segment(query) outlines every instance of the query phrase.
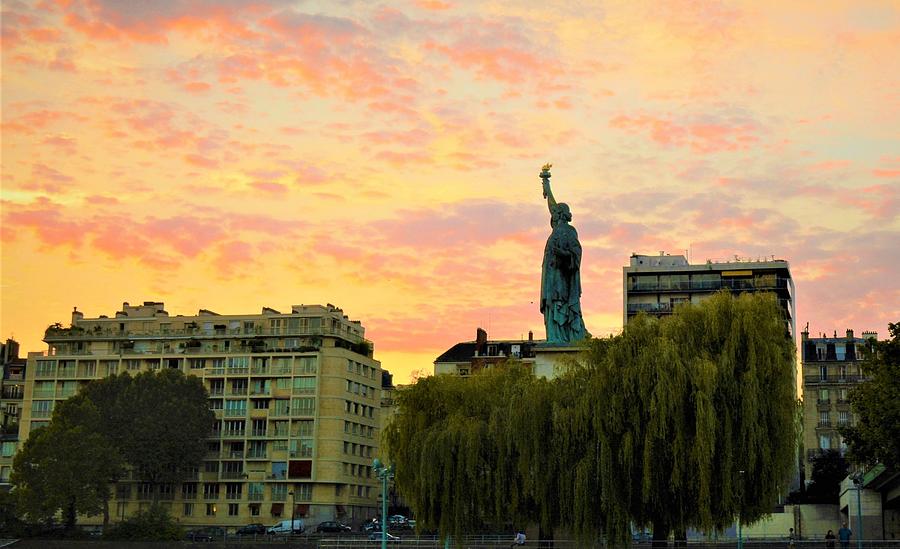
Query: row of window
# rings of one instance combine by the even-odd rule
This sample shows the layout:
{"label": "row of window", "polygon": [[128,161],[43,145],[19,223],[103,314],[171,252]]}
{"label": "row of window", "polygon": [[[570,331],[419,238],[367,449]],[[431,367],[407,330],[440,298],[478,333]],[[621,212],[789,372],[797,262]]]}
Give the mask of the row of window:
{"label": "row of window", "polygon": [[[274,399],[274,405],[270,408],[268,399],[260,400],[252,400],[253,409],[260,410],[270,410],[274,416],[302,416],[315,415],[315,397],[299,397],[291,399]],[[210,399],[210,410],[224,410],[224,416],[229,417],[243,417],[247,415],[248,400],[244,399]]]}
{"label": "row of window", "polygon": [[[847,379],[850,374],[850,370],[849,365],[845,364],[840,364],[838,370],[838,379]],[[819,365],[819,379],[826,382],[829,378],[828,371],[829,369],[827,365]]]}
{"label": "row of window", "polygon": [[[236,482],[224,483],[224,491],[222,488],[223,484],[217,483],[202,483],[202,495],[204,500],[217,500],[224,492],[225,500],[243,500],[244,483]],[[153,498],[154,485],[148,483],[117,483],[116,488],[116,499],[121,500],[130,500],[134,494],[138,500],[149,500]],[[313,484],[309,483],[294,484],[292,489],[294,501],[312,501]],[[291,493],[290,486],[286,484],[269,484],[270,501],[285,501]],[[261,501],[265,499],[266,484],[257,482],[247,483],[247,493],[249,501]],[[183,483],[181,487],[181,498],[187,500],[197,499],[201,489],[201,483]],[[172,484],[163,484],[155,486],[159,499],[166,500],[174,499],[175,489]]]}
{"label": "row of window", "polygon": [[[818,400],[821,402],[830,402],[830,398],[833,391],[827,388],[820,388],[818,395]],[[849,397],[849,390],[846,388],[840,388],[833,390],[837,395],[838,401],[847,401]]]}
{"label": "row of window", "polygon": [[[831,426],[831,416],[830,411],[819,411],[819,426]],[[849,425],[851,421],[851,415],[849,411],[838,411],[838,425]]]}
{"label": "row of window", "polygon": [[[181,369],[183,359],[187,361],[187,367],[192,370],[208,368],[225,372],[226,370],[248,372],[252,363],[253,373],[290,373],[317,374],[317,360],[316,356],[290,357],[262,357],[237,356],[224,358],[176,358],[122,359],[121,364],[123,371],[135,372],[144,369],[160,369],[164,360],[167,367]],[[94,377],[112,375],[119,370],[120,360],[81,360],[76,364],[75,360],[38,360],[36,364],[36,377]],[[148,349],[141,352],[149,352]]]}
{"label": "row of window", "polygon": [[350,373],[354,373],[375,380],[378,370],[377,368],[366,365],[354,360],[348,359],[347,371]]}
{"label": "row of window", "polygon": [[347,385],[346,387],[346,391],[367,398],[376,398],[376,388],[350,380],[346,380]]}
{"label": "row of window", "polygon": [[372,478],[372,466],[343,462],[343,473],[350,476],[364,478]]}
{"label": "row of window", "polygon": [[343,453],[356,456],[370,458],[373,456],[374,451],[374,447],[371,446],[343,441]]}
{"label": "row of window", "polygon": [[362,404],[347,400],[345,403],[345,410],[347,413],[375,419],[375,407],[363,404]]}
{"label": "row of window", "polygon": [[374,427],[360,424],[354,422],[344,421],[344,433],[349,434],[371,438],[374,436]]}
{"label": "row of window", "polygon": [[[294,394],[314,394],[316,387],[316,377],[312,376],[296,377],[281,377],[274,380],[266,379],[255,379],[249,380],[245,378],[235,379],[230,379],[228,385],[230,395],[270,395],[273,384],[278,390],[290,390]],[[225,394],[226,381],[222,379],[208,379],[209,383],[208,389],[211,396],[221,396]]]}

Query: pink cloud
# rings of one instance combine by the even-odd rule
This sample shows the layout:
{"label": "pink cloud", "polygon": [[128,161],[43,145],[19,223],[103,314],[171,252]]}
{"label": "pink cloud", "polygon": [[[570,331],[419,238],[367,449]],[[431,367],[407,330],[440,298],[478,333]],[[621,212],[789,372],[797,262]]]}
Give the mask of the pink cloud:
{"label": "pink cloud", "polygon": [[754,121],[745,118],[719,117],[694,118],[688,121],[676,121],[670,116],[659,117],[647,114],[642,114],[634,116],[619,115],[612,118],[609,123],[611,127],[633,133],[645,134],[656,143],[668,147],[688,147],[694,152],[704,154],[727,151],[737,151],[749,149],[759,142],[760,125]]}

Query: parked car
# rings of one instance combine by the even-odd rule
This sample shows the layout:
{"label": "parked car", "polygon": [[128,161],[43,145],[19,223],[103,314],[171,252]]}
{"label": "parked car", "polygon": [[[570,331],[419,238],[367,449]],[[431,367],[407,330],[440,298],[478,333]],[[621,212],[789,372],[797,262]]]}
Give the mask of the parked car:
{"label": "parked car", "polygon": [[[378,531],[374,531],[369,534],[368,539],[371,541],[382,541],[382,533],[379,529]],[[388,532],[387,535],[387,541],[393,543],[398,543],[402,540],[400,537],[393,535]]]}
{"label": "parked car", "polygon": [[352,531],[351,527],[342,523],[338,521],[326,521],[321,523],[316,527],[315,532],[320,533],[348,533]]}
{"label": "parked car", "polygon": [[415,520],[410,519],[403,515],[393,515],[388,518],[388,525],[389,529],[408,529],[410,530],[415,528]]}
{"label": "parked car", "polygon": [[267,534],[276,535],[288,535],[294,533],[302,533],[305,528],[302,519],[294,519],[293,521],[289,519],[287,520],[283,520],[268,528],[267,529]]}
{"label": "parked car", "polygon": [[238,529],[235,533],[239,536],[266,535],[267,531],[267,527],[260,523],[254,523],[252,524],[246,525]]}
{"label": "parked car", "polygon": [[206,527],[191,531],[186,534],[186,538],[190,541],[205,542],[210,542],[218,540],[224,540],[226,537],[226,532],[224,528],[218,527]]}

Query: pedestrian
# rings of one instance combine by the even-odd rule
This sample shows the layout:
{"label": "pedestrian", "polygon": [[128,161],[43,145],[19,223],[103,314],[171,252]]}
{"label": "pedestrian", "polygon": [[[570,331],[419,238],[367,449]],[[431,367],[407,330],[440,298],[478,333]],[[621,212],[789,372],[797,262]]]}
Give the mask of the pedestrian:
{"label": "pedestrian", "polygon": [[825,536],[826,545],[826,549],[835,549],[835,541],[836,537],[833,532],[830,528]]}
{"label": "pedestrian", "polygon": [[794,528],[789,528],[788,542],[789,540],[788,546],[790,549],[794,549],[795,545],[796,537],[794,532]]}
{"label": "pedestrian", "polygon": [[838,530],[838,538],[840,542],[841,549],[849,549],[850,539],[852,535],[852,531],[847,527],[847,523],[842,523],[842,527]]}
{"label": "pedestrian", "polygon": [[520,546],[524,546],[526,542],[526,536],[523,529],[519,529],[516,534],[513,542],[510,547]]}

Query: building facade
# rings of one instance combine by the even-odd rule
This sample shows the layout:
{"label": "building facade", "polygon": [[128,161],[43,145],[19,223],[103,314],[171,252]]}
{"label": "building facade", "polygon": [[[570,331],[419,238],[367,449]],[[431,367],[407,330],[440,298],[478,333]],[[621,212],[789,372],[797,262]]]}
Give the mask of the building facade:
{"label": "building facade", "polygon": [[19,446],[18,434],[24,393],[24,374],[27,360],[19,357],[19,344],[14,340],[10,339],[0,345],[0,363],[2,363],[2,380],[0,380],[0,422],[0,490],[8,491],[10,487],[9,480],[12,468],[13,457]]}
{"label": "building facade", "polygon": [[847,329],[845,335],[839,337],[836,331],[831,338],[822,333],[820,337],[810,337],[806,329],[801,334],[801,355],[803,394],[803,442],[806,453],[804,461],[805,480],[811,481],[812,468],[811,459],[825,450],[839,450],[843,452],[846,447],[838,431],[840,426],[856,424],[848,397],[851,388],[863,380],[862,370],[863,350],[869,340],[877,339],[877,332],[863,332],[861,338],[855,337],[853,330]]}
{"label": "building facade", "polygon": [[[207,456],[196,472],[179,485],[162,487],[162,501],[184,525],[238,526],[256,522],[270,524],[286,518],[303,517],[311,524],[334,519],[355,524],[375,515],[379,492],[371,461],[378,456],[381,427],[382,370],[360,322],[351,320],[333,305],[293,306],[288,314],[264,307],[260,314],[220,315],[206,309],[193,316],[170,316],[158,301],[132,306],[127,303],[111,317],[85,318],[81,312],[73,311],[71,328],[53,325],[44,333],[48,351],[28,354],[19,438],[23,441],[31,430],[49,422],[55,403],[76,393],[85,383],[111,375],[174,368],[201,378],[210,395],[210,407],[216,414],[216,427],[207,442]],[[150,489],[133,476],[115,484],[111,512],[115,521],[149,505]]]}
{"label": "building facade", "polygon": [[623,268],[624,323],[640,312],[658,316],[670,315],[679,303],[696,303],[718,291],[725,289],[733,292],[766,291],[775,293],[784,311],[787,328],[793,338],[795,333],[795,292],[788,262],[783,260],[762,261],[740,260],[729,262],[707,262],[703,264],[690,264],[684,255],[669,255],[661,251],[659,256],[632,254],[629,265]]}
{"label": "building facade", "polygon": [[447,374],[457,375],[465,377],[476,374],[482,370],[498,363],[504,362],[510,358],[516,359],[533,368],[535,361],[535,346],[543,341],[535,341],[530,331],[528,340],[489,340],[486,331],[477,327],[475,340],[456,344],[436,358],[434,362],[434,375]]}

